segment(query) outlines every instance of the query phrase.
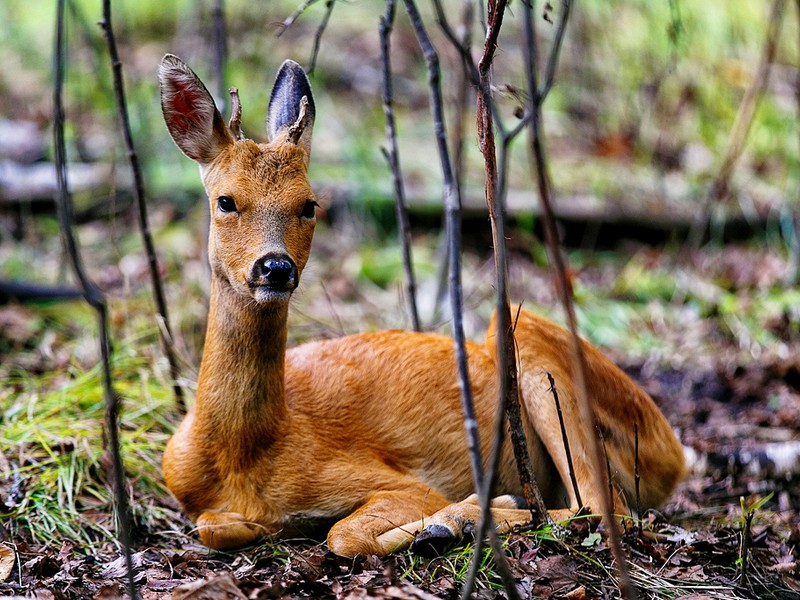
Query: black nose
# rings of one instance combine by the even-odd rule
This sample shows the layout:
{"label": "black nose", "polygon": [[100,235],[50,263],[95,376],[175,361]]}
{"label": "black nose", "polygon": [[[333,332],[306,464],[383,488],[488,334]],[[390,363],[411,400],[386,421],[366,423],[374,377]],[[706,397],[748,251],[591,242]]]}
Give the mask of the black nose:
{"label": "black nose", "polygon": [[271,288],[284,290],[285,289],[295,289],[297,282],[297,267],[290,257],[283,255],[266,255],[255,262],[252,273],[252,283],[256,285],[265,285]]}

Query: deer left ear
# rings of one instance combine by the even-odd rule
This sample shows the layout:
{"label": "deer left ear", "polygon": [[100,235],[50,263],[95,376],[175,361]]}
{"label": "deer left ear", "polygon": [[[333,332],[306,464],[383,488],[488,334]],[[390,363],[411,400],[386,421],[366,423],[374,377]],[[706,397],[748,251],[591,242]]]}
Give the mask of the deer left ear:
{"label": "deer left ear", "polygon": [[269,141],[273,141],[282,136],[286,136],[288,142],[298,145],[305,150],[306,156],[305,160],[307,165],[310,155],[312,134],[315,116],[315,106],[309,81],[302,67],[294,61],[286,60],[279,70],[276,79],[270,98],[267,120],[267,133]]}

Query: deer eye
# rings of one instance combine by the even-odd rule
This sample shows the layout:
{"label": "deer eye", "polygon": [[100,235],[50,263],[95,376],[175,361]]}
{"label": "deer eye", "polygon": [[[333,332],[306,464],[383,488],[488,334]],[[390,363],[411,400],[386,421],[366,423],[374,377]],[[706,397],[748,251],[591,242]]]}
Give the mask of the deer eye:
{"label": "deer eye", "polygon": [[304,218],[310,219],[314,218],[315,214],[315,209],[318,205],[317,201],[309,200],[305,202],[301,215]]}
{"label": "deer eye", "polygon": [[237,212],[237,207],[235,201],[231,197],[227,196],[220,196],[217,201],[219,210],[224,213]]}

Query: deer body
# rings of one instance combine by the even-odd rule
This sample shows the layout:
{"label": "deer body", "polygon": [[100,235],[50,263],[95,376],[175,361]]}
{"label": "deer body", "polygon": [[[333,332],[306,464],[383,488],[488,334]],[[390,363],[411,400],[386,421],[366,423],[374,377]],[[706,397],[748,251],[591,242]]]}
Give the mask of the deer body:
{"label": "deer body", "polygon": [[[208,546],[224,549],[240,548],[268,535],[287,536],[329,525],[328,545],[341,555],[385,554],[411,543],[419,529],[433,537],[455,538],[478,514],[465,440],[452,340],[443,336],[396,331],[363,334],[286,349],[288,302],[308,258],[314,226],[314,200],[306,174],[314,116],[312,93],[301,67],[287,61],[280,71],[271,97],[267,126],[270,144],[255,144],[227,128],[200,80],[178,58],[168,55],[161,63],[162,106],[169,131],[182,151],[198,163],[211,206],[209,249],[212,280],[208,326],[196,402],[168,444],[163,461],[166,484],[196,522],[202,540]],[[560,427],[545,371],[551,372],[557,383],[581,495],[589,506],[599,506],[600,490],[594,490],[572,384],[568,335],[559,326],[523,310],[516,329],[526,433],[535,473],[549,506],[559,518],[578,509],[569,481]],[[652,400],[596,349],[585,343],[596,420],[605,437],[617,487],[628,499],[633,498],[633,427],[639,425],[642,504],[656,506],[668,496],[683,471],[683,450]],[[469,368],[483,455],[488,456],[498,397],[494,322],[484,344],[468,344]],[[503,446],[493,511],[501,531],[529,521],[529,511],[520,509],[514,497],[521,493],[510,445]]]}

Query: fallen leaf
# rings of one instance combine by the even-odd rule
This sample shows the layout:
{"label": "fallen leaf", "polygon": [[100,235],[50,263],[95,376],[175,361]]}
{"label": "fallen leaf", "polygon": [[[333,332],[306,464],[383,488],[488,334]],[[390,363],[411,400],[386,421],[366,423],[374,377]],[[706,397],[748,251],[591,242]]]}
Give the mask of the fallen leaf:
{"label": "fallen leaf", "polygon": [[0,583],[5,582],[9,577],[16,561],[16,555],[13,549],[4,544],[0,544]]}
{"label": "fallen leaf", "polygon": [[586,600],[587,598],[586,590],[584,586],[579,586],[570,592],[565,594],[564,598],[568,600]]}
{"label": "fallen leaf", "polygon": [[172,596],[173,600],[246,600],[246,596],[241,592],[232,576],[228,573],[210,579],[197,581],[183,585],[175,589]]}

